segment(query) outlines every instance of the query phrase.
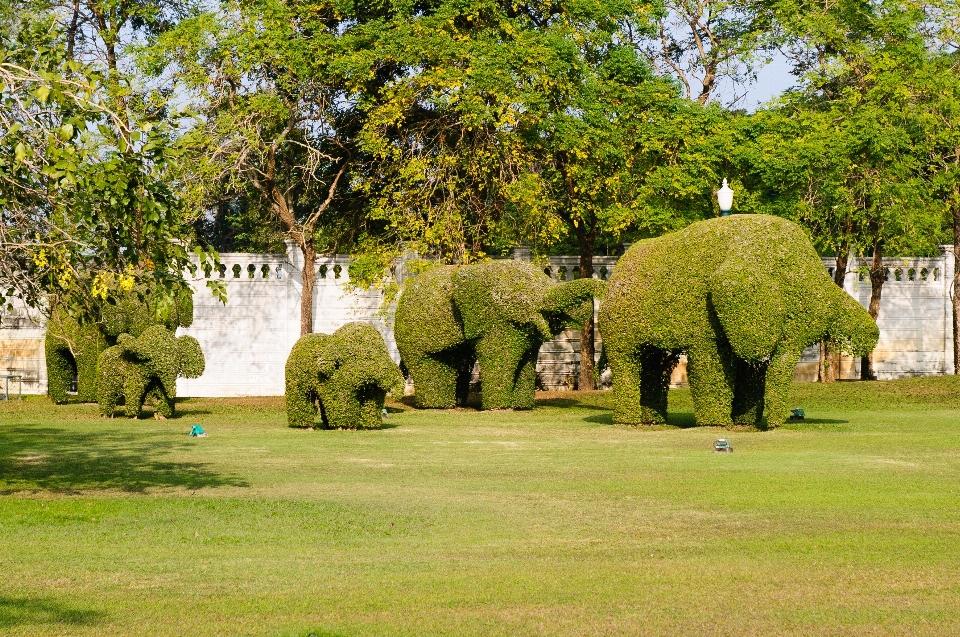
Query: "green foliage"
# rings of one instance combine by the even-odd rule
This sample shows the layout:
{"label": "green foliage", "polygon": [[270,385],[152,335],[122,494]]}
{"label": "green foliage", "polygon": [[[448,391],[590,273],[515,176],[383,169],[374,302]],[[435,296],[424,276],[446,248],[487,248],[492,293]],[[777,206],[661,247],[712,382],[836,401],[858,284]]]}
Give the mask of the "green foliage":
{"label": "green foliage", "polygon": [[116,344],[119,336],[125,333],[137,338],[150,326],[161,325],[173,333],[179,327],[190,327],[193,319],[193,306],[192,295],[181,295],[171,302],[157,291],[140,286],[126,291],[117,290],[108,295],[106,301],[94,307],[98,312],[95,320],[85,317],[83,323],[69,314],[68,309],[61,305],[54,310],[48,322],[45,338],[45,355],[48,372],[48,393],[55,403],[67,402],[67,392],[72,379],[77,376],[77,399],[82,402],[97,402],[98,357],[105,349]]}
{"label": "green foliage", "polygon": [[804,348],[827,338],[851,354],[862,355],[875,347],[879,332],[867,312],[831,280],[802,229],[788,221],[765,215],[736,215],[696,223],[679,232],[636,244],[621,258],[600,308],[600,326],[613,377],[615,405],[614,421],[629,424],[666,422],[666,395],[669,377],[679,351],[688,355],[688,375],[699,425],[758,424],[765,408],[769,427],[782,424],[787,416],[786,393],[798,360]]}
{"label": "green foliage", "polygon": [[532,264],[510,260],[501,260],[457,267],[447,266],[431,269],[413,279],[402,294],[397,308],[394,331],[403,362],[414,380],[416,405],[421,408],[450,408],[465,402],[474,361],[479,361],[483,409],[529,409],[533,406],[536,375],[535,365],[540,345],[568,326],[578,326],[592,310],[592,300],[603,288],[603,283],[593,278],[557,284]]}
{"label": "green foliage", "polygon": [[628,40],[646,27],[650,7],[614,0],[585,3],[513,4],[487,0],[469,3],[444,0],[426,5],[401,5],[387,18],[358,24],[346,40],[359,49],[349,57],[349,82],[357,86],[363,118],[358,138],[373,167],[360,177],[374,217],[387,220],[393,237],[437,254],[445,263],[496,254],[522,237],[541,253],[578,227],[595,236],[595,226],[627,224],[636,172],[631,172],[636,129],[646,125],[649,107],[669,103],[675,87],[656,78]]}
{"label": "green foliage", "polygon": [[67,402],[69,388],[75,376],[77,377],[77,399],[81,402],[96,402],[97,360],[100,354],[108,345],[107,339],[97,325],[88,323],[82,325],[74,318],[61,311],[54,312],[47,324],[44,343],[46,364],[48,379],[48,393],[52,401],[58,404]]}
{"label": "green foliage", "polygon": [[[124,73],[119,33],[126,27],[136,30],[157,21],[156,7],[121,5],[106,8],[96,3],[77,3],[73,27],[58,21],[66,14],[48,3],[15,0],[0,7],[0,28],[5,35],[0,46],[0,209],[4,210],[0,231],[0,296],[17,296],[33,307],[48,308],[51,295],[74,316],[95,321],[104,290],[116,277],[133,277],[136,283],[162,287],[172,296],[185,292],[184,272],[196,270],[189,251],[190,230],[173,175],[181,160],[179,116],[166,102],[166,96],[141,90],[138,82]],[[94,19],[87,13],[110,12],[110,18]],[[207,251],[194,251],[203,261],[214,256]],[[212,287],[222,296],[222,288],[215,280]]]}
{"label": "green foliage", "polygon": [[138,417],[146,399],[152,397],[156,405],[156,414],[171,418],[174,414],[174,399],[176,395],[176,381],[178,377],[195,378],[202,374],[205,366],[204,358],[198,342],[191,336],[175,337],[173,333],[162,325],[155,325],[145,329],[138,338],[128,334],[120,334],[116,345],[105,350],[98,358],[97,389],[97,400],[102,414],[112,417],[120,399],[125,399],[125,412],[128,417]]}
{"label": "green foliage", "polygon": [[396,365],[390,357],[382,337],[375,327],[365,323],[348,323],[332,334],[306,334],[299,339],[291,351],[285,367],[286,400],[288,424],[292,427],[314,427],[318,408],[323,428],[346,429],[379,429],[382,425],[382,411],[387,393],[402,388],[403,380]]}

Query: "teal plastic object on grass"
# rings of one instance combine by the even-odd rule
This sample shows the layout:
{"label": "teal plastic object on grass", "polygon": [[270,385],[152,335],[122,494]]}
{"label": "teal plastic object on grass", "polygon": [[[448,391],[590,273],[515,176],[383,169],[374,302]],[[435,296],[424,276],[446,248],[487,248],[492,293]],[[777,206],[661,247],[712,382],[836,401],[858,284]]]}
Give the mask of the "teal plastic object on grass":
{"label": "teal plastic object on grass", "polygon": [[192,437],[206,437],[207,434],[205,433],[200,425],[194,424],[191,430],[189,435]]}

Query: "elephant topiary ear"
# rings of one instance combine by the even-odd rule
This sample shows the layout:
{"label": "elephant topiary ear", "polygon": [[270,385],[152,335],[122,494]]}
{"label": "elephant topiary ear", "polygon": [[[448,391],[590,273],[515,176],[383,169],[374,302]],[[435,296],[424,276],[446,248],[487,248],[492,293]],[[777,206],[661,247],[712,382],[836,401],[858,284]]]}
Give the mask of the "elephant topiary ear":
{"label": "elephant topiary ear", "polygon": [[487,333],[495,326],[506,323],[525,325],[542,323],[538,306],[540,301],[551,286],[551,280],[535,267],[523,262],[505,260],[485,262],[458,268],[451,276],[454,302],[462,324],[465,337],[471,340]]}
{"label": "elephant topiary ear", "polygon": [[183,336],[176,339],[180,362],[179,375],[186,378],[197,378],[203,374],[205,367],[205,358],[199,343],[194,337],[188,336]]}
{"label": "elephant topiary ear", "polygon": [[747,362],[757,362],[769,356],[783,336],[783,327],[786,317],[782,290],[775,277],[766,270],[747,267],[735,259],[734,262],[720,268],[710,277],[708,285],[710,293],[708,301],[732,349],[737,356]]}
{"label": "elephant topiary ear", "polygon": [[317,348],[317,372],[320,377],[331,377],[341,363],[338,353],[338,348],[334,339],[328,336],[325,343]]}

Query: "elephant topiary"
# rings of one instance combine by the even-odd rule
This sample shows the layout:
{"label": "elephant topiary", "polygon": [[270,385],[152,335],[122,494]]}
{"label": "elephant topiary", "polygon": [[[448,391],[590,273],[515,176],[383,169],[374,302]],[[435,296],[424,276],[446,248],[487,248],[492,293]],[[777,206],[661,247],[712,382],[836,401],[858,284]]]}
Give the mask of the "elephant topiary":
{"label": "elephant topiary", "polygon": [[174,399],[176,395],[176,381],[178,377],[197,378],[203,373],[205,365],[204,356],[197,340],[189,336],[176,337],[173,332],[159,325],[146,328],[137,339],[128,334],[120,334],[117,345],[107,348],[100,356],[98,362],[97,400],[102,414],[112,417],[120,398],[125,399],[125,414],[130,417],[138,417],[147,397],[152,396],[156,402],[156,414],[166,417],[174,416]]}
{"label": "elephant topiary", "polygon": [[537,357],[541,344],[559,334],[565,326],[581,326],[593,313],[593,298],[603,290],[603,281],[587,278],[564,283],[554,282],[535,266],[521,261],[502,260],[464,266],[438,266],[418,276],[409,283],[398,304],[395,321],[395,336],[402,360],[414,381],[416,407],[424,408],[450,408],[465,403],[474,362],[479,361],[482,390],[481,409],[511,408],[528,410],[534,406]]}
{"label": "elephant topiary", "polygon": [[402,388],[403,379],[397,366],[390,357],[382,336],[373,326],[363,323],[348,323],[332,334],[308,334],[301,337],[294,346],[288,358],[285,370],[287,420],[291,427],[314,428],[316,414],[319,408],[322,427],[341,429],[374,429],[382,427],[382,412],[387,394],[392,390]]}
{"label": "elephant topiary", "polygon": [[866,311],[831,280],[802,228],[788,221],[767,215],[735,215],[695,223],[675,233],[637,243],[619,260],[599,312],[599,323],[613,379],[615,424],[666,423],[669,377],[680,351],[688,354],[688,376],[698,425],[760,424],[765,407],[768,427],[779,426],[787,417],[787,391],[803,349],[822,340],[830,340],[849,354],[864,355],[876,345],[879,330]]}
{"label": "elephant topiary", "polygon": [[44,345],[48,379],[48,393],[55,404],[67,401],[69,388],[73,378],[77,376],[77,397],[80,402],[97,402],[98,358],[103,351],[117,342],[117,338],[124,333],[138,338],[151,325],[162,325],[172,331],[179,327],[190,327],[193,319],[193,303],[190,295],[185,295],[158,316],[156,304],[144,288],[140,288],[117,294],[111,303],[104,302],[100,310],[99,321],[81,324],[61,308],[56,308],[48,321]]}

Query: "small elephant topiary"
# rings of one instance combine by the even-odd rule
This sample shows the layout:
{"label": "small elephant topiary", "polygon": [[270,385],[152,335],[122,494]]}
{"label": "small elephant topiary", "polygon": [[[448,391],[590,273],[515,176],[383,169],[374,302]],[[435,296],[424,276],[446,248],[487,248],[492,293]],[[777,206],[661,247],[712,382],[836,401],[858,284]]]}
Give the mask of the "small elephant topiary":
{"label": "small elephant topiary", "polygon": [[147,397],[152,396],[156,403],[156,414],[166,417],[174,416],[174,399],[176,395],[176,381],[178,377],[193,378],[199,377],[204,372],[205,360],[200,346],[195,338],[188,336],[177,337],[163,326],[156,325],[146,328],[137,339],[128,334],[121,334],[116,345],[105,350],[99,357],[98,364],[97,400],[102,414],[112,417],[121,397],[125,402],[125,414],[130,417],[138,417]]}
{"label": "small elephant topiary", "polygon": [[849,354],[864,355],[877,345],[878,328],[864,308],[833,282],[801,227],[781,218],[764,215],[735,215],[695,223],[675,233],[637,243],[619,260],[599,312],[599,324],[612,374],[615,424],[666,423],[669,377],[681,351],[688,355],[687,371],[698,425],[759,424],[765,408],[769,427],[781,425],[788,416],[787,393],[798,361],[805,347],[827,339]]}
{"label": "small elephant topiary", "polygon": [[291,427],[312,428],[319,409],[322,428],[349,429],[376,429],[382,427],[382,411],[388,392],[402,387],[403,379],[397,366],[390,357],[382,336],[373,326],[365,323],[348,323],[332,334],[308,334],[301,337],[294,346],[287,360],[285,371],[287,420]]}
{"label": "small elephant topiary", "polygon": [[61,308],[55,308],[48,323],[44,346],[48,378],[48,394],[55,403],[66,403],[71,382],[77,376],[77,399],[81,402],[97,402],[98,360],[102,352],[116,343],[121,333],[139,337],[149,326],[162,325],[173,331],[180,327],[190,327],[193,319],[193,304],[191,295],[184,295],[162,312],[158,312],[157,303],[148,289],[141,287],[118,293],[100,307],[98,321],[81,324]]}
{"label": "small elephant topiary", "polygon": [[567,326],[582,326],[593,313],[593,299],[603,291],[603,281],[586,278],[558,284],[532,264],[511,260],[500,260],[458,267],[441,265],[414,278],[400,297],[395,320],[395,336],[402,360],[414,381],[415,403],[418,408],[450,408],[465,403],[474,362],[480,362],[481,409],[529,409],[534,406],[537,356],[542,343],[556,336]]}

